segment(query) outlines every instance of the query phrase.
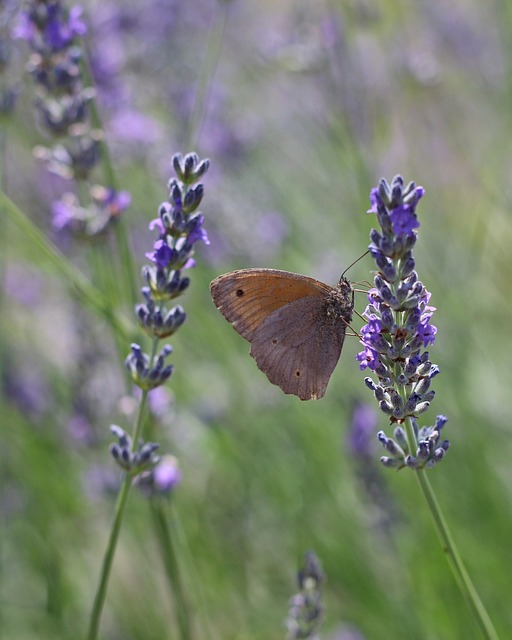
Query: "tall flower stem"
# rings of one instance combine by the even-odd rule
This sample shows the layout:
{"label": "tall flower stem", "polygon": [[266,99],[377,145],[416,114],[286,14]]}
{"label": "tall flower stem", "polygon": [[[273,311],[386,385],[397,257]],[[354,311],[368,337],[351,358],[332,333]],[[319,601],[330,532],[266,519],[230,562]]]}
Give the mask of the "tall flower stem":
{"label": "tall flower stem", "polygon": [[429,508],[444,552],[447,556],[458,586],[473,612],[484,638],[488,640],[498,640],[498,635],[473,583],[459,554],[458,550],[426,473],[424,469],[417,469],[416,475],[420,488]]}
{"label": "tall flower stem", "polygon": [[63,275],[72,287],[78,291],[82,300],[95,311],[105,318],[114,331],[126,340],[130,340],[133,328],[125,318],[116,313],[109,299],[88,280],[86,276],[69,261],[62,253],[30,220],[8,197],[4,192],[0,190],[0,207],[2,211],[18,228],[24,235],[25,239],[36,252]]}
{"label": "tall flower stem", "polygon": [[443,550],[448,557],[456,582],[474,614],[484,638],[488,640],[497,640],[497,633],[463,563],[426,473],[445,458],[451,442],[440,437],[447,420],[445,415],[437,415],[434,425],[418,428],[418,420],[429,408],[436,395],[430,384],[440,371],[439,367],[431,362],[426,346],[434,344],[437,328],[430,322],[436,308],[429,305],[430,294],[419,280],[412,251],[417,241],[417,230],[420,225],[416,212],[417,205],[425,190],[411,182],[406,186],[401,176],[395,176],[391,185],[383,178],[370,194],[371,208],[368,213],[375,214],[380,228],[371,230],[369,251],[376,263],[374,286],[368,293],[368,305],[363,314],[368,322],[361,330],[363,350],[356,356],[362,370],[368,368],[377,378],[377,382],[371,377],[365,378],[365,383],[373,392],[381,410],[394,428],[393,439],[380,430],[378,437],[387,454],[380,459],[384,466],[399,469],[409,468],[415,474],[432,516]]}
{"label": "tall flower stem", "polygon": [[222,13],[220,17],[211,18],[217,20],[217,24],[211,24],[209,29],[208,40],[203,63],[196,91],[196,96],[191,114],[186,127],[183,143],[183,148],[191,148],[196,146],[207,107],[209,90],[214,76],[215,70],[219,60],[224,34],[226,28],[230,6],[231,2],[225,2],[222,8]]}
{"label": "tall flower stem", "polygon": [[[107,547],[105,553],[101,570],[100,577],[92,609],[87,640],[95,640],[97,637],[101,616],[103,610],[115,552],[130,490],[132,483],[132,478],[130,474],[126,473],[117,499],[114,518]],[[134,432],[136,434],[141,432],[148,392],[144,391],[141,398]],[[137,447],[137,439],[133,438],[133,447]]]}
{"label": "tall flower stem", "polygon": [[[144,442],[143,433],[145,408],[149,391],[162,385],[172,375],[173,367],[164,362],[173,349],[168,343],[157,353],[160,341],[175,333],[187,317],[180,305],[168,309],[164,303],[174,300],[188,288],[190,279],[181,272],[193,266],[194,244],[200,240],[208,242],[207,235],[203,228],[204,216],[197,210],[205,189],[198,181],[209,168],[209,160],[199,161],[197,154],[189,154],[184,158],[177,153],[171,160],[177,177],[169,182],[169,201],[160,205],[158,218],[150,223],[150,228],[159,228],[159,238],[154,245],[153,252],[146,254],[153,264],[146,266],[143,272],[147,285],[141,289],[147,303],[137,305],[135,311],[142,329],[151,339],[151,354],[145,353],[140,345],[132,342],[131,351],[125,362],[133,381],[142,391],[137,419],[131,437],[118,425],[111,425],[111,431],[118,437],[118,443],[111,444],[110,451],[117,464],[126,472],[118,497],[113,523],[103,563],[90,621],[88,640],[96,640],[115,552],[129,492],[133,479],[153,497],[167,494],[179,480],[179,473],[171,456],[158,457],[153,454],[160,446],[155,442]],[[177,614],[182,640],[191,640],[191,627],[179,576],[177,558],[163,512],[155,508],[153,514],[167,574],[177,601]]]}
{"label": "tall flower stem", "polygon": [[[137,293],[135,275],[136,270],[134,264],[133,255],[129,244],[129,240],[126,225],[123,220],[119,220],[115,227],[115,234],[121,265],[117,276],[123,279],[124,283],[124,288],[129,294],[132,305],[136,303]],[[117,190],[117,182],[108,145],[104,138],[100,142],[101,149],[102,167],[104,172],[106,183],[111,189]],[[84,55],[81,59],[80,63],[80,67],[86,86],[94,86],[94,79],[91,71],[89,59],[84,46]],[[103,131],[103,124],[96,98],[89,103],[92,126]]]}
{"label": "tall flower stem", "polygon": [[181,579],[177,555],[170,528],[166,512],[161,500],[151,500],[151,512],[154,529],[156,533],[160,547],[166,573],[175,599],[177,620],[180,631],[181,640],[191,640],[192,634],[190,615]]}

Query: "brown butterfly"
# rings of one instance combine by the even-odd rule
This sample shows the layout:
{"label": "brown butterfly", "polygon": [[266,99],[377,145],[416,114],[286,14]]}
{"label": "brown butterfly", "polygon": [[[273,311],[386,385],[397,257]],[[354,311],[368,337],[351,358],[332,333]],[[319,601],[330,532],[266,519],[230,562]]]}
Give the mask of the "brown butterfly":
{"label": "brown butterfly", "polygon": [[341,354],[347,326],[351,321],[354,305],[353,289],[349,281],[342,276],[336,286],[330,286],[309,277],[285,271],[260,268],[252,268],[231,272],[218,277],[209,284],[213,300],[219,310],[241,336],[251,343],[250,354],[271,382],[277,385],[287,394],[294,394],[302,400],[318,399],[324,396],[329,380]]}

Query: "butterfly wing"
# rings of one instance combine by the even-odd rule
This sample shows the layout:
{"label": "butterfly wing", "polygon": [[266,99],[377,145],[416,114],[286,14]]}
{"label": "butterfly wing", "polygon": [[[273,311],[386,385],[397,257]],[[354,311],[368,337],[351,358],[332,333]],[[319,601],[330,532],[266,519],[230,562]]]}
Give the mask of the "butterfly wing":
{"label": "butterfly wing", "polygon": [[273,384],[278,385],[285,393],[297,395],[301,400],[318,399],[324,396],[331,375],[339,359],[343,345],[346,328],[346,322],[339,316],[330,316],[325,313],[325,298],[317,296],[309,296],[291,302],[272,312],[256,329],[252,338],[251,354],[259,367]]}
{"label": "butterfly wing", "polygon": [[259,326],[275,311],[294,301],[306,297],[315,297],[324,298],[332,288],[312,278],[286,271],[260,268],[262,269],[247,269],[235,271],[222,275],[213,280],[210,286],[213,301],[219,310],[241,336],[251,342]]}

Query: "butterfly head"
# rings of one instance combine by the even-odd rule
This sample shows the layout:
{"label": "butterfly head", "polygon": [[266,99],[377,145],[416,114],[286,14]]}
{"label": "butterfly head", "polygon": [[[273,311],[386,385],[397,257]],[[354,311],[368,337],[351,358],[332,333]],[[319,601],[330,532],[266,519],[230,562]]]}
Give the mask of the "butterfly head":
{"label": "butterfly head", "polygon": [[354,304],[354,293],[353,288],[349,280],[344,277],[342,277],[337,285],[333,287],[327,298],[327,315],[335,319],[335,320],[342,319],[345,324],[349,324],[352,319]]}

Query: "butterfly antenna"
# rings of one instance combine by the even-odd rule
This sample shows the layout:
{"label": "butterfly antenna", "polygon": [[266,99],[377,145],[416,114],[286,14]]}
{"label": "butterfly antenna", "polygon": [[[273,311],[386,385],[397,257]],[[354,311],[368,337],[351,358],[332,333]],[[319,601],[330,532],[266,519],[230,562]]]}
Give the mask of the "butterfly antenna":
{"label": "butterfly antenna", "polygon": [[[361,334],[356,331],[349,323],[346,323],[346,327],[350,329],[353,333],[354,334],[345,334],[351,337],[356,337],[360,339],[362,339],[362,338]],[[359,317],[360,314],[356,312]],[[362,316],[360,317],[364,320],[365,320]]]}
{"label": "butterfly antenna", "polygon": [[367,319],[355,309],[354,310],[355,314],[364,322],[366,323],[367,321]]}
{"label": "butterfly antenna", "polygon": [[[370,282],[366,280],[364,281],[358,281],[352,282],[352,286],[354,287],[354,291],[361,293],[367,293],[369,289],[373,288],[375,286]],[[355,286],[362,286],[367,288],[365,289],[356,289]]]}
{"label": "butterfly antenna", "polygon": [[369,250],[367,250],[367,251],[350,264],[343,272],[340,277],[340,281],[342,279],[347,271],[359,261],[366,256],[369,252]]}

